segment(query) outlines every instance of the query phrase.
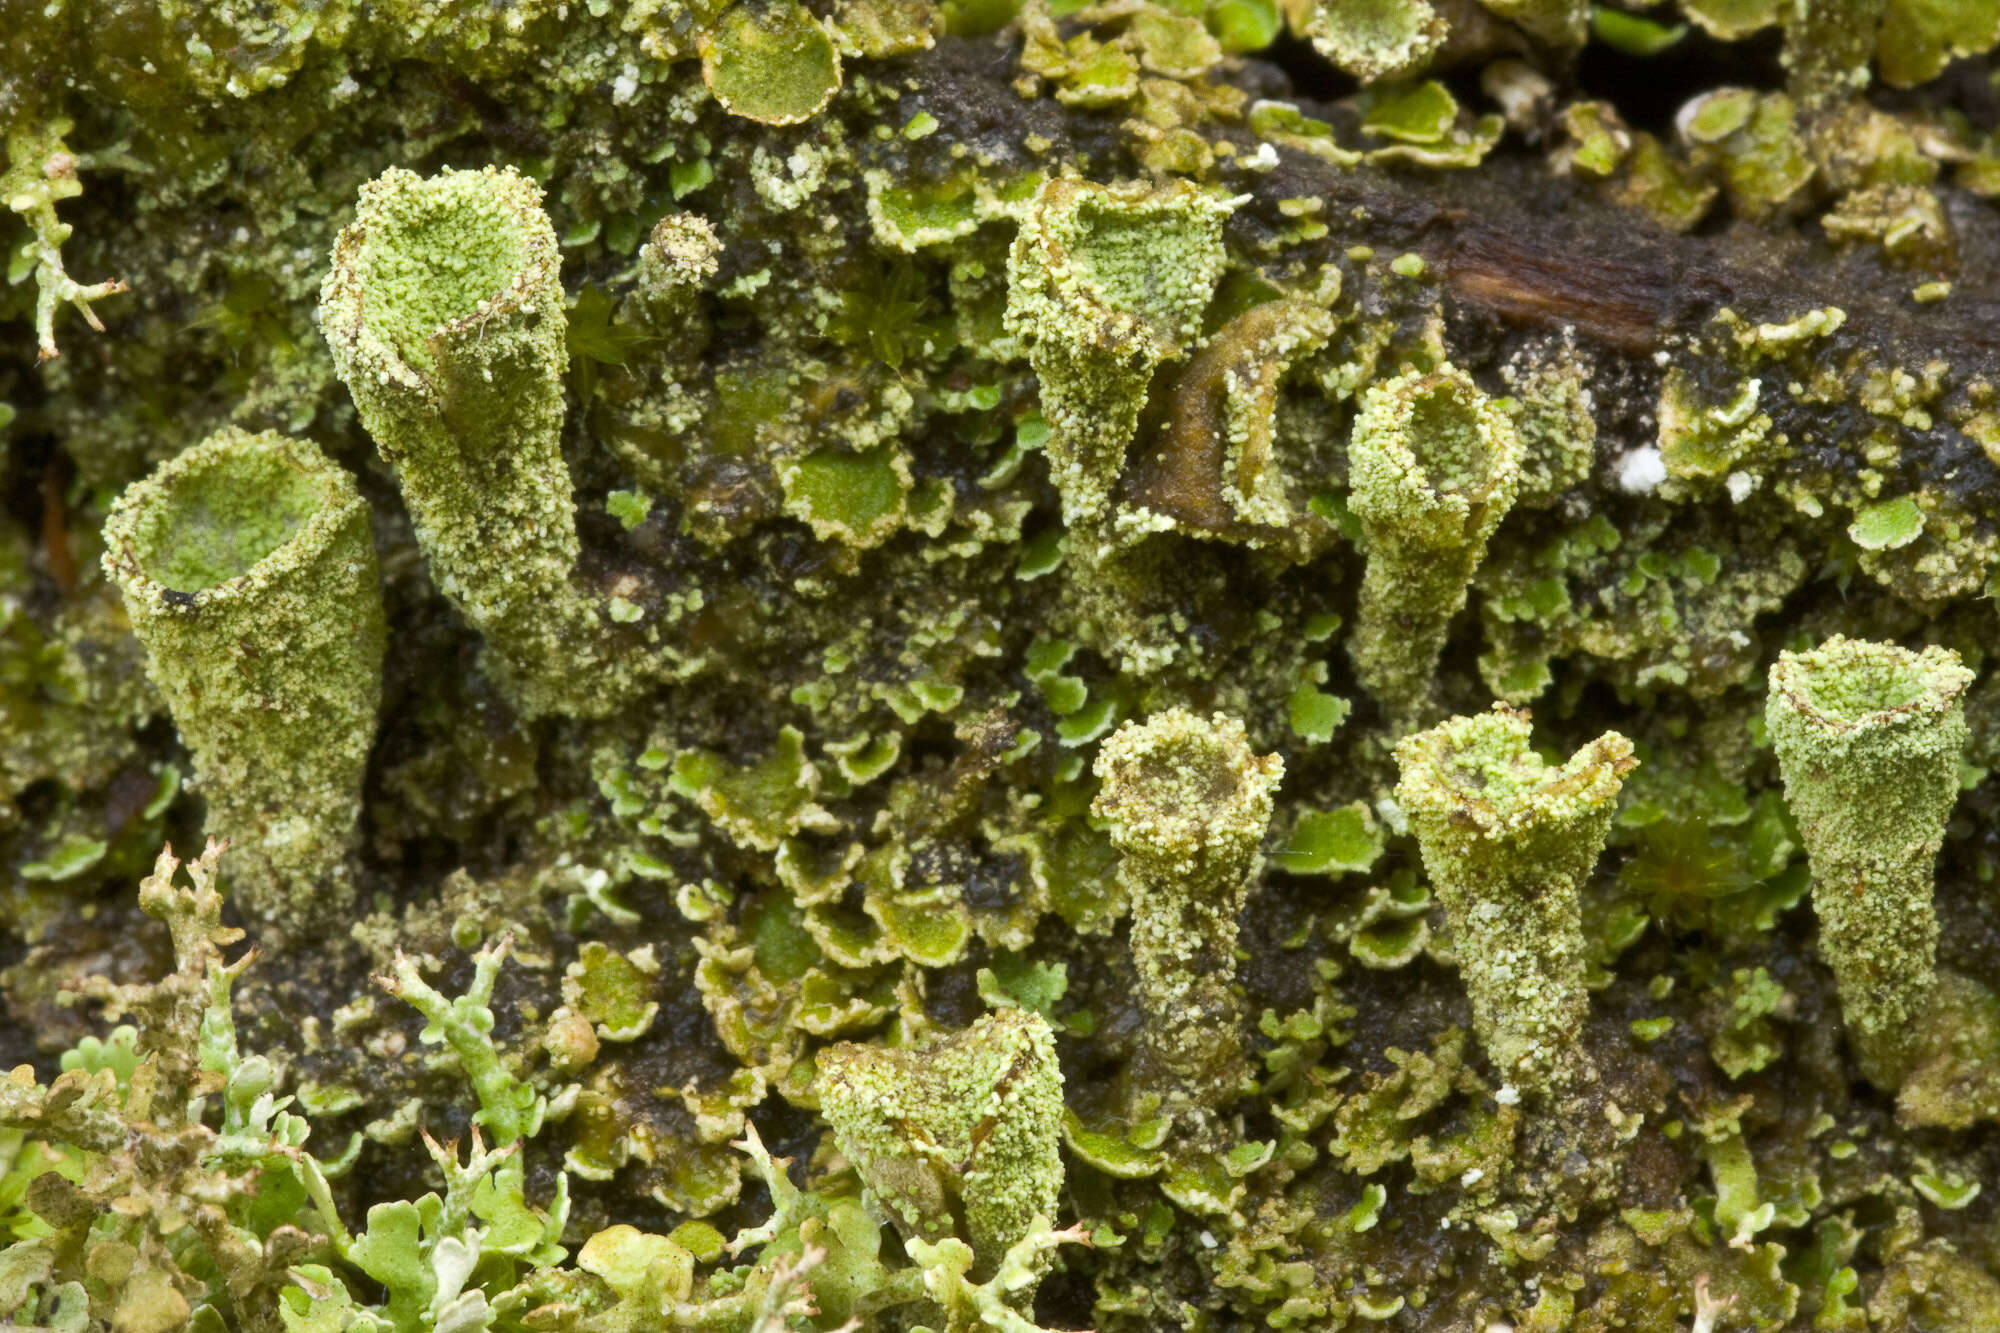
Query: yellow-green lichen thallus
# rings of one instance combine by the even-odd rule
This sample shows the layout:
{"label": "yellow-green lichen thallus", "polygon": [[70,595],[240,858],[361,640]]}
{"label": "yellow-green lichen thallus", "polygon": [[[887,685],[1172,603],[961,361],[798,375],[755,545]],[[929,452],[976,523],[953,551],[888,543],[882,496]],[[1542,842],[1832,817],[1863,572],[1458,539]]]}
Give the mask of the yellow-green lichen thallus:
{"label": "yellow-green lichen thallus", "polygon": [[1059,1148],[1063,1097],[1052,1029],[1037,1012],[1005,1007],[923,1049],[900,1049],[845,1043],[819,1055],[816,1093],[840,1148],[904,1234],[933,1242],[956,1236],[972,1245],[977,1275],[991,1275],[1009,1249],[1055,1214],[1064,1174]]}
{"label": "yellow-green lichen thallus", "polygon": [[1907,1072],[1921,1035],[1916,1029],[1935,988],[1938,924],[1933,901],[1934,862],[1960,786],[1960,757],[1968,737],[1962,699],[1973,675],[1948,648],[1930,646],[1918,652],[1837,635],[1810,652],[1782,654],[1770,673],[1766,718],[1791,809],[1810,860],[1821,953],[1834,973],[1852,1046],[1864,1076],[1879,1087],[1895,1088]]}
{"label": "yellow-green lichen thallus", "polygon": [[354,222],[341,232],[321,294],[320,324],[364,424],[396,474],[434,580],[490,647],[517,706],[527,713],[598,711],[610,704],[610,692],[585,686],[579,656],[589,644],[582,603],[569,581],[580,551],[570,481],[560,450],[566,352],[564,300],[555,235],[534,182],[512,170],[485,169],[423,177],[394,168],[363,186]]}
{"label": "yellow-green lichen thallus", "polygon": [[1512,423],[1464,373],[1447,364],[1430,373],[1406,372],[1367,390],[1350,442],[1350,505],[1366,536],[1367,554],[1356,629],[1348,647],[1358,675],[1393,718],[1408,726],[1421,721],[1436,665],[1453,617],[1464,607],[1471,578],[1486,555],[1487,541],[1513,504],[1519,482],[1520,444]]}
{"label": "yellow-green lichen thallus", "polygon": [[1636,766],[1629,740],[1615,732],[1602,735],[1559,766],[1548,765],[1532,748],[1528,714],[1498,706],[1490,713],[1458,717],[1400,742],[1396,752],[1403,773],[1395,793],[1409,817],[1435,890],[1445,908],[1478,1033],[1502,1079],[1533,1094],[1555,1094],[1573,1085],[1583,1058],[1578,1042],[1588,1003],[1584,982],[1586,952],[1579,894],[1603,850],[1624,776]]}
{"label": "yellow-green lichen thallus", "polygon": [[1104,742],[1094,767],[1101,784],[1091,813],[1106,824],[1122,859],[1121,871],[1132,907],[1131,948],[1150,1020],[1145,1032],[1154,1060],[1174,1086],[1164,1089],[1202,1107],[1220,1105],[1236,1090],[1244,1071],[1236,1020],[1240,1005],[1234,993],[1238,923],[1284,769],[1279,755],[1255,755],[1242,722],[1221,713],[1205,718],[1176,707],[1122,727]]}
{"label": "yellow-green lichen thallus", "polygon": [[380,698],[385,623],[368,511],[350,476],[301,439],[229,428],[216,433],[125,491],[107,519],[104,568],[121,589],[130,620],[146,651],[148,668],[195,760],[199,784],[208,801],[207,831],[238,846],[231,862],[238,903],[247,914],[295,932],[347,916],[354,894],[343,863],[351,847]]}

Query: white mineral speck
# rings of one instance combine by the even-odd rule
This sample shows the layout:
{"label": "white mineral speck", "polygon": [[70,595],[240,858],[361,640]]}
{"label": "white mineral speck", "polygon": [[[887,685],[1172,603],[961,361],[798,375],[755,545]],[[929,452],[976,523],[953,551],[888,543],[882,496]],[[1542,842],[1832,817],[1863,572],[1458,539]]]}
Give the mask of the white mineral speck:
{"label": "white mineral speck", "polygon": [[1620,487],[1630,493],[1649,493],[1665,480],[1667,473],[1658,447],[1647,445],[1628,451],[1620,461],[1618,479]]}

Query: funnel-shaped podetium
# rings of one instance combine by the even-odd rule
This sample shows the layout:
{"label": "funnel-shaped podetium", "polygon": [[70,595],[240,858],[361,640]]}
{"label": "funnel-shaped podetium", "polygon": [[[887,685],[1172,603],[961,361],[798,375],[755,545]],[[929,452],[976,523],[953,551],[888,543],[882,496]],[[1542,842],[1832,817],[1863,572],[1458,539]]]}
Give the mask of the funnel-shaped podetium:
{"label": "funnel-shaped podetium", "polygon": [[1938,924],[1933,903],[1934,860],[1959,790],[1959,759],[1968,734],[1962,698],[1972,676],[1953,652],[1933,645],[1916,654],[1896,646],[1835,637],[1808,653],[1783,653],[1770,671],[1766,718],[1792,812],[1809,856],[1821,950],[1834,974],[1852,1044],[1864,1076],[1883,1089],[1899,1085],[1915,1052],[1915,1029],[1934,987]]}
{"label": "funnel-shaped podetium", "polygon": [[308,442],[272,433],[252,435],[230,427],[188,450],[124,492],[106,520],[104,568],[121,589],[131,623],[146,651],[150,673],[193,755],[208,808],[207,833],[230,839],[236,896],[245,913],[296,931],[337,920],[353,905],[345,864],[360,808],[362,782],[379,706],[386,631],[368,510],[350,477]]}
{"label": "funnel-shaped podetium", "polygon": [[1356,627],[1349,649],[1360,679],[1398,724],[1411,725],[1419,719],[1452,618],[1464,607],[1471,578],[1484,557],[1489,537],[1513,504],[1519,482],[1520,446],[1511,422],[1464,373],[1446,364],[1432,373],[1407,372],[1369,389],[1350,436],[1350,506],[1366,534],[1367,556]]}
{"label": "funnel-shaped podetium", "polygon": [[1255,756],[1241,722],[1219,713],[1207,719],[1173,708],[1139,723],[1127,723],[1103,743],[1094,768],[1102,785],[1092,807],[1123,857],[1121,869],[1132,908],[1131,946],[1143,1001],[1151,1020],[1146,1031],[1153,1057],[1179,1082],[1179,1090],[1199,1105],[1220,1106],[1237,1090],[1244,1072],[1237,1023],[1239,1003],[1233,989],[1238,925],[1284,766],[1278,755]]}
{"label": "funnel-shaped podetium", "polygon": [[1063,1176],[1060,1148],[1062,1082],[1050,1026],[1029,1009],[1003,1009],[924,1049],[892,1049],[845,1042],[819,1054],[816,1092],[841,1150],[904,1233],[933,1242],[955,1236],[972,1245],[980,1271],[990,1273],[1011,1246],[1056,1212]]}
{"label": "funnel-shaped podetium", "polygon": [[1040,382],[1042,408],[1051,429],[1047,452],[1068,524],[1104,516],[1157,366],[1183,354],[1199,335],[1202,316],[1226,261],[1221,228],[1237,202],[1202,192],[1188,183],[1104,185],[1062,177],[1043,184],[1009,252],[1007,328],[1030,342],[1030,361]]}
{"label": "funnel-shaped podetium", "polygon": [[1458,717],[1401,741],[1396,751],[1402,774],[1396,792],[1417,837],[1426,869],[1445,909],[1479,1037],[1502,1078],[1537,1095],[1559,1091],[1579,1069],[1578,1040],[1587,1009],[1580,893],[1603,850],[1624,775],[1636,766],[1630,741],[1615,732],[1602,735],[1559,766],[1548,765],[1531,747],[1528,714],[1499,707],[1483,715]]}
{"label": "funnel-shaped podetium", "polygon": [[499,658],[507,688],[523,712],[590,711],[592,695],[576,660],[581,604],[569,581],[579,553],[571,484],[560,450],[566,322],[555,235],[536,183],[514,171],[489,168],[423,177],[395,168],[363,186],[355,220],[339,235],[321,295],[320,320],[338,372],[384,457],[392,464],[434,579]]}

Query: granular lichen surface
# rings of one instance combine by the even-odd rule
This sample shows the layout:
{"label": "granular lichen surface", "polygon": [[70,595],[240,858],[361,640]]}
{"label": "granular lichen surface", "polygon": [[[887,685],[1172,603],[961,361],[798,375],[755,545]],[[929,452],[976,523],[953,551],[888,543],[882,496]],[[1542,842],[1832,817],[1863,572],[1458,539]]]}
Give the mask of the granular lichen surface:
{"label": "granular lichen surface", "polygon": [[0,1323],[74,1333],[529,1333],[1338,1329],[1446,1333],[1987,1333],[2000,1327],[2000,265],[2000,10],[1989,0],[1118,0],[268,0],[0,0],[0,1275]]}

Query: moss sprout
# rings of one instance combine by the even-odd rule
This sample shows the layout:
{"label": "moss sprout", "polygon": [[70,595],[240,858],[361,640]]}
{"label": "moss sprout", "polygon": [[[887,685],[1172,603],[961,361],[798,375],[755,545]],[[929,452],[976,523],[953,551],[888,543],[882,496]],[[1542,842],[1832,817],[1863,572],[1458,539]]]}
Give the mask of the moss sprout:
{"label": "moss sprout", "polygon": [[1771,670],[1766,717],[1790,804],[1810,861],[1821,951],[1835,975],[1853,1049],[1865,1077],[1883,1088],[1899,1085],[1915,1052],[1920,1020],[1934,990],[1938,925],[1933,902],[1933,864],[1959,790],[1959,762],[1968,734],[1962,699],[1972,677],[1954,652],[1934,645],[1916,653],[1891,645],[1836,636],[1810,652],[1782,654]]}
{"label": "moss sprout", "polygon": [[1350,504],[1368,543],[1357,625],[1349,646],[1359,677],[1395,718],[1409,724],[1419,719],[1452,618],[1465,606],[1468,584],[1485,555],[1487,540],[1514,503],[1520,469],[1520,445],[1512,424],[1463,372],[1447,365],[1432,373],[1407,372],[1367,390],[1350,442]]}
{"label": "moss sprout", "polygon": [[1479,1036],[1503,1079],[1536,1093],[1554,1093],[1573,1082],[1582,1058],[1577,1038],[1586,1012],[1586,946],[1579,896],[1604,847],[1623,778],[1635,765],[1630,742],[1614,731],[1590,743],[1561,765],[1549,765],[1531,746],[1528,714],[1497,707],[1487,714],[1457,717],[1405,740],[1396,748],[1403,775],[1395,793],[1409,816],[1437,895],[1444,905]]}
{"label": "moss sprout", "polygon": [[343,862],[352,842],[380,696],[386,630],[367,509],[350,478],[308,442],[272,433],[253,435],[232,428],[220,431],[124,492],[106,524],[105,568],[123,592],[129,618],[147,652],[148,668],[195,758],[200,788],[208,798],[208,832],[240,844],[233,864],[239,900],[248,913],[292,929],[335,921],[353,901]]}
{"label": "moss sprout", "polygon": [[1232,1093],[1243,1072],[1233,986],[1238,925],[1284,766],[1278,755],[1254,755],[1242,723],[1221,713],[1205,719],[1181,709],[1169,709],[1140,723],[1128,722],[1103,743],[1094,769],[1102,784],[1092,813],[1107,824],[1119,853],[1133,911],[1132,947],[1139,983],[1152,1018],[1146,1034],[1156,1062],[1196,1104],[1218,1105]]}
{"label": "moss sprout", "polygon": [[570,479],[561,455],[565,317],[555,235],[534,182],[514,171],[489,169],[422,177],[393,168],[363,187],[355,221],[340,234],[321,296],[321,325],[364,424],[395,471],[435,580],[495,653],[524,712],[589,711],[605,703],[605,691],[582,689],[577,668],[579,603],[569,583],[579,550]]}

